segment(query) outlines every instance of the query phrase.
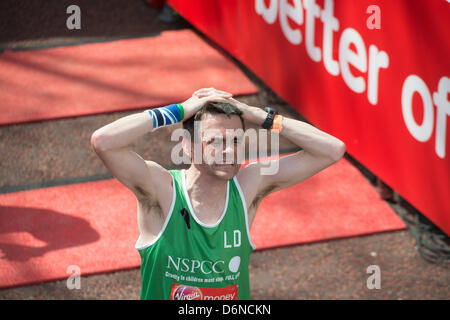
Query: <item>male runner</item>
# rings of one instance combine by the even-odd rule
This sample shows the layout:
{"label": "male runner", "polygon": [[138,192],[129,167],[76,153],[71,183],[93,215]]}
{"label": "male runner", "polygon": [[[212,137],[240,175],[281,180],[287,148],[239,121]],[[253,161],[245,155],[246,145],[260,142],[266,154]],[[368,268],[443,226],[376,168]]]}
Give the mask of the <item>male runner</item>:
{"label": "male runner", "polygon": [[[339,160],[345,153],[344,142],[304,122],[280,116],[270,110],[266,111],[245,104],[233,99],[231,94],[212,88],[205,88],[197,91],[183,103],[149,110],[121,118],[95,131],[92,136],[91,143],[96,153],[115,177],[135,194],[138,206],[138,223],[140,234],[136,247],[141,255],[142,299],[250,299],[248,262],[250,254],[254,248],[249,231],[261,200],[271,193],[296,184],[308,178]],[[241,169],[236,160],[236,148],[225,143],[231,130],[243,129],[243,119],[281,134],[303,149],[299,152],[278,159],[278,170],[272,174],[262,174],[260,162],[252,163]],[[183,137],[182,143],[184,151],[192,161],[187,170],[167,170],[153,161],[145,160],[129,147],[136,139],[162,126],[180,122],[191,133],[194,119],[201,123],[199,131]],[[202,157],[200,163],[194,159],[194,149],[201,145]],[[220,153],[227,162],[223,164],[215,160]],[[243,142],[236,138],[234,147]]]}

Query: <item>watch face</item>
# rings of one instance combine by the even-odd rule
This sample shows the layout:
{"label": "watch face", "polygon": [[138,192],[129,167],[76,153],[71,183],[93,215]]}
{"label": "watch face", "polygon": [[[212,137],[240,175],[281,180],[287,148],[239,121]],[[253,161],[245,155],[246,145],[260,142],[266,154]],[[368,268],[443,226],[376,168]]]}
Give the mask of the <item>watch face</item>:
{"label": "watch face", "polygon": [[270,115],[277,114],[277,111],[274,109],[270,107],[265,107],[265,111],[269,113]]}

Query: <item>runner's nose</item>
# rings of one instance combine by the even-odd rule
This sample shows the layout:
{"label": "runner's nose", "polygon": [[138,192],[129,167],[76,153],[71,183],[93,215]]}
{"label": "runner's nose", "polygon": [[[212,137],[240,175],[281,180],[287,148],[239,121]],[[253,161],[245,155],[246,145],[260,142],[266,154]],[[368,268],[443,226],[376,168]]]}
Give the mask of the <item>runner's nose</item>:
{"label": "runner's nose", "polygon": [[235,159],[235,151],[236,151],[233,145],[224,145],[223,155],[224,163],[229,164],[230,164],[234,163]]}

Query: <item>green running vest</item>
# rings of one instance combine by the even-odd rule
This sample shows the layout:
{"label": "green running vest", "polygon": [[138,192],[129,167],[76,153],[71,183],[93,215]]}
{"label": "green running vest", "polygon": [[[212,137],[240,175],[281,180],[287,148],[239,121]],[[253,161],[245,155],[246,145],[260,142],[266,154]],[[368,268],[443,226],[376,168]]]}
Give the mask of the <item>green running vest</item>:
{"label": "green running vest", "polygon": [[[173,180],[173,195],[172,204],[161,231],[154,241],[138,247],[139,238],[135,246],[141,257],[141,276],[142,284],[140,299],[175,300],[238,300],[250,299],[249,272],[248,268],[250,254],[255,248],[250,237],[245,199],[236,177],[228,181],[226,201],[224,212],[215,225],[207,225],[201,222],[195,215],[187,192],[185,180],[185,170],[170,170]],[[184,207],[189,215],[190,229],[181,212]]]}

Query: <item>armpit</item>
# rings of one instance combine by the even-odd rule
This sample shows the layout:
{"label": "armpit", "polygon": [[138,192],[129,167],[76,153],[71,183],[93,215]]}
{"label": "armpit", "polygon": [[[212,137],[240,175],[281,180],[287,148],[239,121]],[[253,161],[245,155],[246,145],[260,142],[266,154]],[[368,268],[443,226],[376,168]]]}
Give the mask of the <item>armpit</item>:
{"label": "armpit", "polygon": [[277,188],[275,185],[269,185],[256,195],[253,201],[250,206],[251,207],[258,207],[263,198],[270,194],[272,192]]}
{"label": "armpit", "polygon": [[152,209],[156,207],[159,207],[159,204],[156,198],[156,197],[151,196],[150,193],[145,190],[139,186],[134,186],[134,188],[136,192],[136,196],[143,208],[148,209]]}

